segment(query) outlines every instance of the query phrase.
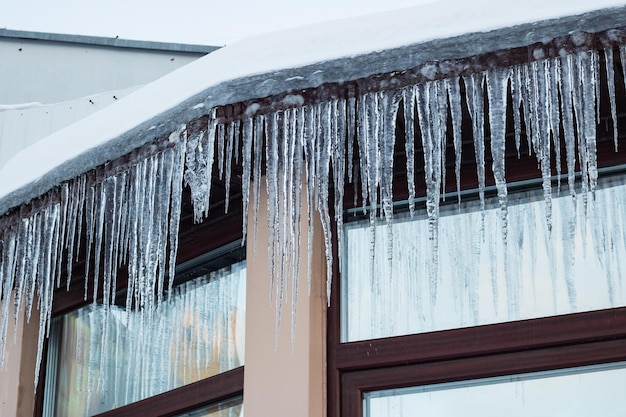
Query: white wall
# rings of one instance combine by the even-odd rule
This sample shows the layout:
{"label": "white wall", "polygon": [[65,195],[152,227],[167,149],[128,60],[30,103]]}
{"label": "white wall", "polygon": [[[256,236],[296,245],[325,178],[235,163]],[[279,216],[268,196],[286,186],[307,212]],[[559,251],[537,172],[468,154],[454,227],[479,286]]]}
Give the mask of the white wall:
{"label": "white wall", "polygon": [[213,48],[200,46],[128,41],[113,39],[8,31],[0,29],[0,168],[19,151],[41,139],[93,113],[122,98],[136,89],[202,56]]}
{"label": "white wall", "polygon": [[51,104],[41,105],[37,104],[25,105],[0,105],[0,168],[16,153],[54,132],[63,128],[107,106],[129,94],[139,87],[135,86],[121,90],[110,91],[79,98],[74,100]]}
{"label": "white wall", "polygon": [[0,104],[12,104],[29,102],[54,103],[71,100],[102,92],[123,89],[152,81],[200,57],[202,53],[193,53],[148,49],[123,48],[75,43],[0,37]]}

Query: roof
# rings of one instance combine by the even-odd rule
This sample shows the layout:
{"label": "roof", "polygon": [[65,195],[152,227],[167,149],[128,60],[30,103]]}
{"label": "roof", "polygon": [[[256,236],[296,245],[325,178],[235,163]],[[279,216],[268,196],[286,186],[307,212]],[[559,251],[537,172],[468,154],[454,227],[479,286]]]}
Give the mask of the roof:
{"label": "roof", "polygon": [[191,44],[131,40],[127,39],[92,36],[40,32],[16,30],[4,29],[0,28],[0,38],[4,38],[20,40],[46,41],[51,42],[88,45],[118,48],[162,51],[183,53],[206,54],[214,51],[220,47],[218,46]]}
{"label": "roof", "polygon": [[506,2],[495,0],[468,3],[461,0],[443,0],[418,7],[329,23],[312,25],[293,30],[272,33],[242,41],[223,48],[161,78],[101,111],[51,135],[15,156],[0,172],[0,214],[45,192],[61,182],[127,153],[154,139],[169,135],[177,126],[209,113],[214,107],[336,83],[402,70],[446,59],[455,59],[528,45],[579,31],[600,31],[623,26],[626,21],[626,8],[623,1],[603,0],[591,4],[581,0]]}

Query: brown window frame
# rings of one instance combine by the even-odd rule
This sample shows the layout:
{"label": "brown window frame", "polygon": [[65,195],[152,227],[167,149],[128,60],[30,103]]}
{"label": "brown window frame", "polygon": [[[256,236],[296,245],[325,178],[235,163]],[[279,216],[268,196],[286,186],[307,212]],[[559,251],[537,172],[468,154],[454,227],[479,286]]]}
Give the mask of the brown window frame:
{"label": "brown window frame", "polygon": [[[373,391],[566,368],[615,362],[626,361],[626,307],[601,310],[409,335],[352,342],[341,342],[341,281],[339,266],[335,262],[331,304],[328,310],[327,348],[328,362],[328,417],[361,417],[363,413],[363,393]],[[598,166],[603,168],[626,164],[626,151],[620,142],[620,152],[613,151],[612,125],[603,123],[598,128],[597,136]],[[463,135],[462,190],[470,190],[478,187],[472,142],[469,113],[463,115]],[[535,157],[507,155],[507,180],[511,191],[517,181],[535,180],[540,175]],[[400,200],[406,197],[404,156],[399,152],[394,163],[395,177],[401,180],[394,183],[394,196]],[[618,104],[618,122],[621,138],[626,128],[626,96],[624,80],[616,84]],[[604,63],[601,53],[601,120],[610,119]],[[448,137],[446,190],[455,191],[452,142]],[[507,150],[515,149],[513,142],[511,105],[508,104]],[[417,161],[415,179],[418,193],[426,194],[423,176]],[[355,190],[346,190],[345,207],[351,207]],[[489,144],[486,140],[485,166],[491,165]],[[423,160],[418,147],[420,139],[416,138],[416,150],[415,161]],[[403,149],[403,138],[397,137],[396,149]],[[495,184],[487,169],[487,186]],[[403,115],[399,114],[397,124],[404,125]],[[340,242],[335,242],[335,260]],[[621,78],[623,73],[616,68],[616,76]],[[564,158],[561,163],[564,173],[566,169]],[[557,162],[552,154],[552,167]],[[396,134],[402,134],[403,129],[397,129]],[[527,143],[524,136],[521,144]]]}

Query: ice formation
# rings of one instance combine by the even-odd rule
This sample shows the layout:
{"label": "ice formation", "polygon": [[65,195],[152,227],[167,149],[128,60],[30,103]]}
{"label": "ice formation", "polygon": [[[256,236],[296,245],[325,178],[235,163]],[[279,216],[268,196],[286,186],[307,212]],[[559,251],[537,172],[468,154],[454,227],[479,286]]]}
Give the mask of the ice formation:
{"label": "ice formation", "polygon": [[147,310],[125,311],[124,307],[92,304],[56,319],[54,325],[63,329],[54,336],[65,341],[58,352],[64,363],[72,363],[71,371],[60,374],[58,383],[66,388],[55,395],[55,415],[95,415],[208,377],[241,366],[244,361],[245,334],[242,330],[245,319],[245,261],[196,278],[176,287],[172,295],[153,310],[158,319],[151,320]]}
{"label": "ice formation", "polygon": [[[298,292],[296,277],[300,267],[301,215],[308,220],[309,275],[311,270],[311,250],[314,216],[319,216],[325,247],[328,298],[332,280],[334,230],[342,241],[345,180],[354,181],[370,219],[370,251],[373,256],[378,238],[375,225],[379,216],[386,218],[387,254],[392,259],[394,160],[397,118],[402,115],[405,121],[409,208],[413,213],[416,193],[413,173],[423,166],[432,264],[438,262],[440,201],[444,195],[448,125],[453,128],[455,176],[460,191],[461,132],[461,102],[466,102],[471,118],[481,206],[484,210],[487,140],[491,141],[492,168],[501,212],[503,242],[507,242],[507,187],[505,169],[505,141],[508,87],[512,92],[516,145],[519,152],[523,119],[530,147],[540,166],[545,204],[545,220],[548,230],[552,228],[552,152],[559,152],[560,125],[563,129],[569,191],[574,196],[575,167],[580,165],[583,200],[595,190],[598,176],[596,158],[596,126],[598,113],[599,53],[592,50],[464,75],[417,82],[407,86],[384,85],[378,90],[309,102],[296,95],[285,97],[280,108],[263,113],[261,107],[252,105],[235,121],[218,116],[217,109],[209,110],[207,127],[196,133],[182,125],[165,140],[144,146],[132,155],[64,183],[32,203],[0,218],[0,270],[3,280],[1,288],[0,363],[4,360],[9,306],[15,303],[16,321],[23,303],[29,317],[36,301],[40,316],[39,357],[49,329],[53,290],[72,278],[72,260],[79,254],[80,235],[86,235],[86,276],[93,275],[95,284],[86,289],[108,306],[112,303],[119,265],[126,264],[129,274],[126,309],[138,308],[150,311],[161,303],[173,278],[183,185],[189,185],[197,222],[208,214],[214,163],[228,187],[234,164],[241,160],[243,205],[252,209],[256,231],[262,181],[268,193],[269,265],[279,319],[286,291]],[[429,289],[431,301],[436,299],[438,276],[431,271]],[[423,162],[415,159],[417,136],[422,138]],[[243,234],[248,226],[244,215]],[[614,88],[609,86],[614,104]]]}

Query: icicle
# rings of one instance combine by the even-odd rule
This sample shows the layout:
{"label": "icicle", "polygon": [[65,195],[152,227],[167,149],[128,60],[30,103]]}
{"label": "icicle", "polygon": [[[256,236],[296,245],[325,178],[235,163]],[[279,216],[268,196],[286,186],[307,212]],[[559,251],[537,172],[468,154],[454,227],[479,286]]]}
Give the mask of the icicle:
{"label": "icicle", "polygon": [[66,241],[69,227],[67,225],[69,205],[69,191],[70,185],[66,182],[61,185],[60,190],[60,219],[58,231],[59,235],[56,243],[57,249],[54,254],[56,262],[55,268],[57,272],[57,277],[56,286],[61,287],[61,274],[60,272],[62,267],[64,242]]}
{"label": "icicle", "polygon": [[188,151],[186,157],[186,163],[187,167],[184,174],[184,180],[190,190],[194,209],[194,222],[199,223],[203,216],[207,214],[209,206],[210,188],[210,173],[208,176],[205,170],[210,169],[206,157],[205,149],[209,146],[204,143],[207,132],[203,130],[196,134],[192,135],[189,139],[188,146]]}
{"label": "icicle", "polygon": [[317,149],[316,155],[318,160],[316,164],[317,198],[316,206],[320,216],[322,231],[325,243],[325,249],[327,285],[327,300],[330,300],[330,294],[332,279],[332,267],[333,263],[332,242],[332,228],[330,219],[329,206],[330,202],[328,192],[330,187],[329,178],[332,143],[330,125],[330,103],[322,103],[319,110],[319,119],[317,145]]}
{"label": "icicle", "polygon": [[563,261],[564,273],[571,310],[576,312],[576,302],[577,298],[576,289],[574,282],[575,273],[574,269],[576,258],[576,238],[576,199],[570,196],[564,200],[561,206],[564,212],[561,216],[562,222],[563,244],[563,251],[564,257]]}
{"label": "icicle", "polygon": [[89,275],[91,262],[90,262],[93,244],[94,236],[95,219],[94,218],[95,192],[94,188],[92,185],[87,192],[85,205],[86,215],[86,231],[87,241],[86,252],[85,271],[84,294],[84,300],[87,300]]}
{"label": "icicle", "polygon": [[354,97],[349,97],[346,104],[346,130],[347,138],[346,136],[347,154],[347,174],[349,183],[353,183],[355,174],[355,170],[353,162],[354,154],[355,129],[356,119],[355,111],[356,101]]}
{"label": "icicle", "polygon": [[438,128],[437,135],[437,139],[440,150],[440,155],[437,172],[441,178],[440,182],[441,186],[441,197],[445,202],[446,186],[446,163],[447,141],[447,128],[448,106],[448,95],[445,81],[440,80],[435,82],[436,92],[436,111],[438,120],[437,123]]}
{"label": "icicle", "polygon": [[370,261],[373,267],[375,252],[375,247],[376,235],[375,228],[377,212],[378,198],[379,171],[380,165],[379,159],[378,126],[379,121],[377,97],[375,93],[368,93],[359,97],[359,121],[357,125],[359,129],[357,133],[359,144],[361,175],[361,181],[363,205],[364,212],[367,203],[369,202],[370,240]]}
{"label": "icicle", "polygon": [[462,134],[461,130],[462,126],[462,118],[461,95],[459,82],[458,78],[445,79],[445,83],[448,94],[450,105],[450,112],[452,120],[453,138],[455,153],[455,171],[457,198],[459,205],[461,201],[461,175],[462,141]]}
{"label": "icicle", "polygon": [[[78,219],[84,199],[84,194],[85,176],[81,175],[76,181],[71,182],[71,190],[68,197],[70,200],[70,205],[68,211],[68,218],[67,222],[69,230],[66,234],[65,248],[67,249],[66,272],[66,290],[69,291],[72,275],[74,256],[74,248],[78,247],[80,239],[77,236],[77,230],[79,234],[81,229],[78,225],[78,221],[83,219]],[[123,226],[125,226],[125,222],[122,222]]]}
{"label": "icicle", "polygon": [[[473,135],[476,159],[479,189],[480,209],[484,213],[485,204],[484,200],[485,180],[485,165],[484,122],[484,103],[483,74],[472,74],[463,78],[466,86],[466,95],[469,112],[472,119]],[[484,215],[483,213],[481,231],[484,229]]]}
{"label": "icicle", "polygon": [[578,124],[579,147],[580,161],[583,177],[583,197],[586,201],[586,192],[589,191],[593,193],[596,187],[597,179],[596,134],[596,92],[595,87],[591,81],[597,77],[597,69],[595,65],[596,60],[593,57],[598,54],[594,52],[581,52],[571,58],[575,60],[575,74],[573,91],[574,95],[576,116]]}
{"label": "icicle", "polygon": [[493,161],[492,168],[495,180],[499,202],[501,209],[502,233],[503,241],[506,246],[507,242],[507,189],[505,177],[505,156],[506,134],[506,110],[507,92],[509,77],[509,71],[505,69],[493,69],[486,73],[487,92],[489,101],[489,118],[491,137],[491,150]]}
{"label": "icicle", "polygon": [[361,180],[360,184],[362,205],[364,215],[367,211],[369,185],[368,183],[369,157],[368,152],[369,140],[368,129],[369,129],[367,105],[367,95],[358,96],[357,107],[358,105],[357,118],[357,140],[359,151],[359,174]]}
{"label": "icicle", "polygon": [[520,106],[523,106],[522,91],[524,85],[522,80],[521,67],[519,65],[512,68],[513,74],[511,78],[512,109],[514,124],[515,144],[517,152],[518,160],[521,156],[520,150],[521,142],[521,125]]}
{"label": "icicle", "polygon": [[250,196],[250,185],[252,170],[252,166],[253,130],[253,118],[247,118],[243,120],[242,135],[243,151],[242,160],[243,164],[242,187],[243,220],[242,229],[242,245],[245,245],[247,234],[247,225],[248,211]]}
{"label": "icicle", "polygon": [[227,213],[229,208],[231,175],[232,169],[233,155],[234,151],[238,153],[238,149],[233,147],[238,147],[238,140],[240,132],[240,123],[238,120],[229,123],[227,141],[226,166],[225,189],[225,213]]}
{"label": "icicle", "polygon": [[575,196],[575,172],[576,150],[576,140],[574,126],[573,79],[571,64],[571,60],[567,57],[560,60],[561,72],[561,80],[560,84],[562,88],[561,99],[561,112],[563,119],[563,123],[564,137],[566,149],[566,160],[568,180],[568,187],[571,196]]}
{"label": "icicle", "polygon": [[548,87],[549,73],[547,60],[541,60],[543,61],[533,62],[532,70],[534,86],[535,98],[530,104],[532,111],[535,115],[535,128],[533,136],[533,141],[537,158],[541,168],[542,176],[542,186],[544,193],[544,199],[546,206],[546,223],[548,232],[552,231],[552,197],[551,174],[551,153],[550,130],[550,103]]}
{"label": "icicle", "polygon": [[346,125],[347,117],[346,100],[337,100],[335,103],[336,107],[336,111],[334,115],[336,126],[336,130],[332,132],[332,151],[331,158],[333,170],[334,192],[334,215],[337,233],[338,250],[338,259],[340,274],[343,269],[343,263],[344,259],[343,252],[343,222],[344,208],[343,204],[345,183],[344,182],[347,173],[346,170],[350,171],[351,168],[346,169],[346,142],[352,140],[347,137],[348,130]]}
{"label": "icicle", "polygon": [[[21,259],[16,259],[16,264],[15,268],[11,268],[7,271],[3,272],[0,264],[0,276],[6,277],[11,273],[16,277],[22,278],[15,280],[14,313],[14,344],[17,340],[17,332],[20,318],[24,316],[21,309],[23,300],[25,297],[24,292],[28,290],[26,277],[27,275],[27,267],[28,263],[26,257],[22,255]],[[30,227],[29,228],[30,218],[22,218],[19,222],[18,228],[15,232],[15,238],[16,242],[15,247],[16,252],[21,249],[27,251]],[[0,301],[3,298],[2,293],[2,284],[0,284]],[[0,343],[0,351],[2,351],[4,345]],[[5,295],[7,302],[11,298]],[[0,257],[2,253],[1,244],[0,245]]]}
{"label": "icicle", "polygon": [[438,242],[439,198],[441,176],[438,171],[441,158],[440,154],[441,150],[438,134],[438,119],[436,101],[437,90],[433,81],[417,85],[416,94],[416,102],[424,152],[425,175],[427,199],[426,204],[429,223],[429,238],[431,242],[431,265],[429,281],[430,299],[432,306],[436,300],[437,290],[439,249]]}
{"label": "icicle", "polygon": [[256,256],[257,246],[258,216],[260,200],[261,171],[261,165],[263,150],[263,134],[265,123],[265,116],[257,116],[254,118],[253,145],[253,153],[254,151],[253,164],[254,168],[253,177],[254,186],[253,191],[253,211],[254,233],[254,256]]}
{"label": "icicle", "polygon": [[606,68],[607,83],[610,102],[612,122],[613,128],[614,144],[614,148],[617,153],[618,149],[618,134],[617,115],[615,91],[614,57],[613,48],[609,47],[604,49],[605,62]]}
{"label": "icicle", "polygon": [[275,283],[276,322],[276,346],[278,343],[278,331],[281,322],[283,301],[288,291],[290,281],[286,279],[286,271],[288,267],[288,260],[286,255],[288,223],[287,215],[288,197],[287,193],[289,164],[288,159],[290,145],[288,128],[289,110],[277,113],[277,119],[278,123],[275,127],[277,140],[275,144],[277,157],[277,168],[274,173],[275,179],[269,180],[277,183],[277,187],[274,191],[275,195],[272,195],[268,190],[268,201],[274,201],[275,207],[273,208],[275,217],[273,227],[276,229],[271,232],[275,236],[275,240],[270,239],[270,244],[274,246],[274,261],[277,265],[274,270],[274,276],[269,279]]}
{"label": "icicle", "polygon": [[414,149],[415,135],[415,87],[411,86],[405,88],[403,91],[404,115],[405,125],[405,145],[406,165],[408,192],[408,204],[411,217],[414,217],[416,192],[415,185],[415,153]]}
{"label": "icicle", "polygon": [[11,292],[13,288],[15,276],[14,273],[16,259],[16,252],[18,249],[14,238],[9,238],[3,241],[0,240],[0,249],[2,249],[2,264],[0,264],[0,273],[2,273],[3,281],[0,291],[0,297],[2,312],[0,319],[0,368],[4,367],[5,356],[5,352],[7,337],[7,331],[9,314],[9,310],[11,303]]}
{"label": "icicle", "polygon": [[[171,183],[167,185],[171,188],[171,204],[169,220],[169,256],[167,260],[169,267],[168,295],[171,293],[175,274],[176,259],[178,251],[178,238],[182,205],[182,200],[184,167],[184,163],[187,143],[186,130],[183,130],[182,134],[177,138],[178,142],[173,151],[172,172]],[[210,145],[212,150],[213,144],[211,140]],[[211,167],[212,165],[212,155],[211,157]]]}
{"label": "icicle", "polygon": [[224,165],[225,151],[225,144],[226,138],[225,125],[222,123],[217,123],[217,132],[218,154],[218,165],[219,179],[222,180],[223,178]]}
{"label": "icicle", "polygon": [[312,252],[314,232],[314,221],[313,216],[316,197],[315,175],[316,169],[316,160],[314,150],[316,147],[316,138],[315,109],[311,106],[304,107],[304,135],[303,152],[306,164],[305,178],[307,195],[307,248],[308,252],[307,263],[307,273],[309,294],[311,284],[310,280],[312,268]]}
{"label": "icicle", "polygon": [[391,260],[393,256],[393,175],[393,165],[395,145],[395,129],[397,113],[402,96],[398,93],[394,92],[380,92],[378,101],[380,105],[381,122],[380,147],[381,151],[380,160],[380,189],[382,209],[387,225],[387,259]]}
{"label": "icicle", "polygon": [[[292,268],[291,272],[292,276],[292,326],[291,331],[292,351],[295,344],[296,316],[297,302],[299,294],[300,252],[301,224],[302,194],[303,156],[304,124],[304,109],[300,108],[295,108],[292,114],[290,130],[293,139],[291,149],[289,166],[291,170],[290,183],[291,194],[290,201],[290,221],[291,225],[290,236],[291,243],[289,253],[293,256],[292,261]],[[309,281],[311,277],[307,277]]]}
{"label": "icicle", "polygon": [[530,65],[526,64],[521,66],[519,75],[521,78],[520,83],[522,102],[522,108],[524,119],[529,156],[532,155],[533,150],[533,136],[536,132],[535,116],[532,112],[530,100],[532,100],[534,95],[531,69]]}
{"label": "icicle", "polygon": [[275,264],[276,254],[276,234],[278,231],[278,182],[279,157],[278,142],[278,114],[274,113],[268,119],[268,138],[266,148],[266,173],[267,201],[268,249],[268,269],[270,273],[270,301],[273,300],[272,292],[275,285],[276,268]]}
{"label": "icicle", "polygon": [[548,74],[549,80],[547,90],[548,88],[550,115],[550,129],[552,133],[552,140],[555,156],[555,165],[557,177],[557,191],[560,195],[561,179],[562,172],[561,165],[561,140],[560,136],[561,114],[559,98],[562,94],[562,89],[560,85],[561,76],[560,71],[560,61],[557,59],[552,59],[547,61],[548,69]]}

